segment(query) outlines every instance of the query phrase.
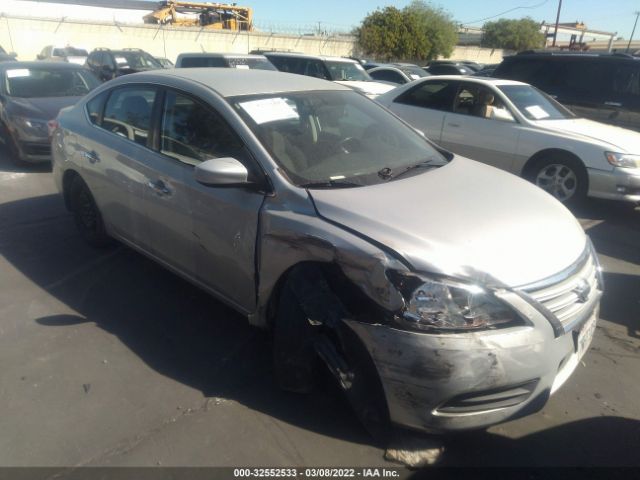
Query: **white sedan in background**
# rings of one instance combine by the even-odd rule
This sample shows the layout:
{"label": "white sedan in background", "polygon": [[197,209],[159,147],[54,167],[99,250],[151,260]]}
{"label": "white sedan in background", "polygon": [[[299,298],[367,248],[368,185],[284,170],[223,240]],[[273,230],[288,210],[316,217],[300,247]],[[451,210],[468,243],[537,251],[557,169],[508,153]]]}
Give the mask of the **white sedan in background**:
{"label": "white sedan in background", "polygon": [[564,203],[577,203],[586,196],[635,202],[640,202],[640,133],[578,117],[546,94],[527,84],[513,81],[455,76],[438,76],[423,79],[399,87],[377,98],[379,102],[444,148],[463,156],[506,170],[529,179]]}

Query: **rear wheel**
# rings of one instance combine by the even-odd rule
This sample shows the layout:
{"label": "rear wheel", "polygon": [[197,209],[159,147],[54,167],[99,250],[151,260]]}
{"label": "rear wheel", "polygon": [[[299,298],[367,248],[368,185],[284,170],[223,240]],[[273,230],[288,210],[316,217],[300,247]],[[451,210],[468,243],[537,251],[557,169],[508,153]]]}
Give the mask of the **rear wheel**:
{"label": "rear wheel", "polygon": [[575,205],[581,203],[585,200],[588,189],[588,178],[586,170],[582,163],[576,159],[559,155],[549,155],[541,159],[529,170],[528,179],[563,203],[569,205]]}
{"label": "rear wheel", "polygon": [[70,206],[77,226],[84,240],[90,245],[96,247],[105,247],[112,243],[111,238],[107,235],[102,218],[101,214],[89,189],[85,182],[77,175],[72,181],[70,188]]}

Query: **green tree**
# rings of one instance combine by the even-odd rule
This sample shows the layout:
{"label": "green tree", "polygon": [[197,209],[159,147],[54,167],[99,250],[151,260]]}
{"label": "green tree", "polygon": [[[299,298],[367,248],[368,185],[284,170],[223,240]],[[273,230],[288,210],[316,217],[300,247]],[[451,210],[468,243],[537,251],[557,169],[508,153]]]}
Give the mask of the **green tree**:
{"label": "green tree", "polygon": [[430,60],[439,56],[450,56],[457,40],[457,29],[449,14],[442,9],[433,7],[429,4],[422,1],[414,1],[402,10],[392,7],[385,7],[367,15],[355,33],[357,37],[359,47],[365,55],[371,55],[384,60]]}
{"label": "green tree", "polygon": [[502,19],[492,22],[485,23],[483,27],[484,31],[481,44],[484,47],[508,49],[518,51],[540,48],[544,46],[545,38],[544,34],[540,32],[540,24],[530,18],[524,18],[518,20]]}

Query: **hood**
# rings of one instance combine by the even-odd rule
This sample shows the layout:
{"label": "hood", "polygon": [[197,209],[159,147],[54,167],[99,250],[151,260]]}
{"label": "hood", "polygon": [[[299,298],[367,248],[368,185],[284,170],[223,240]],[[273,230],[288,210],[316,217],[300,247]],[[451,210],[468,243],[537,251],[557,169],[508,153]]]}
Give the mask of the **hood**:
{"label": "hood", "polygon": [[380,95],[389,91],[395,88],[396,86],[391,85],[379,82],[371,81],[337,81],[335,82],[359,91],[367,95]]}
{"label": "hood", "polygon": [[615,147],[615,151],[626,153],[640,154],[640,133],[631,130],[586,119],[580,118],[576,119],[551,120],[534,122],[538,127],[555,132],[561,132],[595,141]]}
{"label": "hood", "polygon": [[586,242],[585,234],[575,218],[565,207],[544,191],[515,176],[486,165],[457,156],[453,161],[445,166],[410,177],[374,186],[331,190],[309,190],[320,216],[342,225],[392,249],[406,259],[416,271],[446,274],[458,278],[482,281],[486,275],[510,287],[521,286],[550,277],[572,264],[584,250]]}
{"label": "hood", "polygon": [[82,97],[76,96],[71,97],[57,97],[35,98],[19,98],[13,97],[10,101],[10,105],[7,105],[7,110],[10,116],[16,115],[29,118],[33,118],[48,121],[56,118],[59,112],[62,108],[74,105]]}

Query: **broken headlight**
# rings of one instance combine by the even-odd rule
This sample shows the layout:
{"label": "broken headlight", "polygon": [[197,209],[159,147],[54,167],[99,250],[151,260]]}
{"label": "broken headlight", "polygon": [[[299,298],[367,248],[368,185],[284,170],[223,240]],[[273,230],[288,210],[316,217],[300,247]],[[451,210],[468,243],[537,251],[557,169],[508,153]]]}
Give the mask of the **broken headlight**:
{"label": "broken headlight", "polygon": [[519,322],[520,318],[516,312],[508,305],[502,301],[492,292],[479,286],[441,280],[430,280],[420,279],[418,283],[412,282],[415,286],[405,295],[406,307],[397,320],[404,326],[413,329],[429,331],[446,331],[450,332],[489,329]]}

